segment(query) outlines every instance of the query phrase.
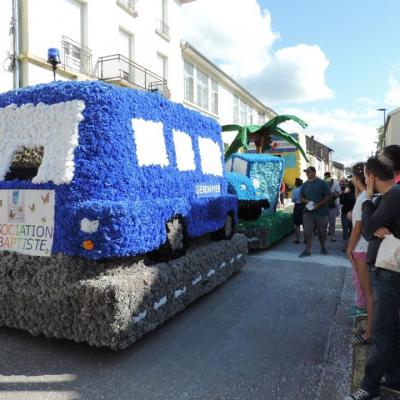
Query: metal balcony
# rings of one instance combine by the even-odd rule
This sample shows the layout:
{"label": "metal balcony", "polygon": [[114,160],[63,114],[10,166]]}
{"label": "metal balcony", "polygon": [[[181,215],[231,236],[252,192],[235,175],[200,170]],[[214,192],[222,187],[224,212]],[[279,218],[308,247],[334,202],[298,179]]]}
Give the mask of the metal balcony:
{"label": "metal balcony", "polygon": [[140,89],[154,92],[158,92],[168,99],[170,96],[170,92],[167,84],[167,80],[123,56],[119,54],[101,57],[97,61],[94,73],[98,79],[115,83],[120,84],[128,83],[128,86],[132,86]]}
{"label": "metal balcony", "polygon": [[62,36],[61,46],[62,52],[62,65],[64,69],[69,69],[83,73],[89,75],[91,74],[92,66],[92,58],[91,51],[88,47],[84,46],[77,42],[65,36]]}
{"label": "metal balcony", "polygon": [[170,28],[168,24],[163,20],[159,19],[157,19],[157,23],[156,32],[167,39],[168,41],[170,38]]}
{"label": "metal balcony", "polygon": [[122,8],[132,15],[135,16],[137,16],[137,0],[117,0],[117,4]]}

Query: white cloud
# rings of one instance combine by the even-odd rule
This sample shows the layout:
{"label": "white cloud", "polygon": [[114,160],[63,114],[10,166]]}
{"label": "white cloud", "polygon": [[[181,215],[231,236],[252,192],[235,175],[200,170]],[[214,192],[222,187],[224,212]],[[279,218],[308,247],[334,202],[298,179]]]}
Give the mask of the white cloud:
{"label": "white cloud", "polygon": [[183,37],[192,44],[201,52],[217,64],[226,72],[231,75],[262,100],[274,103],[283,101],[288,102],[306,102],[329,98],[333,97],[333,92],[326,84],[325,73],[329,65],[329,60],[319,46],[315,45],[302,44],[292,47],[282,48],[274,52],[272,46],[280,35],[272,30],[271,16],[268,10],[262,10],[256,0],[202,0],[187,4],[183,8],[184,32]]}
{"label": "white cloud", "polygon": [[[333,157],[334,160],[349,165],[356,162],[365,160],[376,150],[377,132],[376,130],[381,120],[381,114],[375,110],[369,109],[364,110],[358,113],[357,112],[340,109],[322,112],[317,110],[307,111],[297,108],[288,108],[281,111],[284,113],[293,114],[305,120],[309,125],[305,132],[309,136],[314,135],[315,139],[330,147],[335,151]],[[290,123],[281,126],[290,132],[299,131],[298,125],[295,126]]]}
{"label": "white cloud", "polygon": [[385,101],[386,104],[392,107],[400,107],[400,74],[399,72],[394,70],[390,75],[388,80],[389,88],[386,94]]}
{"label": "white cloud", "polygon": [[183,13],[184,39],[190,42],[207,57],[215,61],[226,72],[234,76],[244,78],[260,72],[270,61],[269,48],[280,35],[272,31],[270,14],[267,9],[262,11],[256,0],[202,0],[185,5],[182,9]]}
{"label": "white cloud", "polygon": [[357,101],[358,102],[362,104],[373,106],[377,105],[379,103],[375,100],[371,99],[370,98],[365,96],[362,96],[356,99]]}
{"label": "white cloud", "polygon": [[313,45],[300,44],[294,47],[280,49],[274,55],[271,63],[266,66],[260,75],[247,79],[247,87],[264,101],[275,104],[282,101],[309,102],[333,97],[333,93],[326,83],[325,74],[330,62],[318,45]]}

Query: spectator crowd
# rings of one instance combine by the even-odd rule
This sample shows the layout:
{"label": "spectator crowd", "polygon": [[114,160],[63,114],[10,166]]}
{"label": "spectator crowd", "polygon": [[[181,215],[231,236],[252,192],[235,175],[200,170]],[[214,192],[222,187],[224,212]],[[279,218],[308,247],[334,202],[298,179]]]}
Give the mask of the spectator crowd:
{"label": "spectator crowd", "polygon": [[[392,145],[386,147],[376,155],[363,162],[356,163],[352,168],[352,173],[350,177],[338,180],[327,171],[323,179],[316,176],[316,169],[310,165],[305,171],[308,179],[304,182],[298,177],[292,195],[294,206],[293,221],[295,228],[295,243],[299,244],[304,240],[305,248],[298,257],[308,257],[312,255],[313,236],[317,236],[321,254],[328,255],[327,241],[337,242],[336,229],[336,219],[340,216],[342,231],[343,249],[352,265],[352,274],[355,293],[355,303],[349,311],[349,317],[365,316],[367,320],[366,328],[355,330],[352,340],[353,345],[371,345],[363,380],[360,387],[345,400],[380,400],[380,389],[383,388],[400,393],[400,145]],[[303,226],[303,240],[301,240],[301,226]]]}

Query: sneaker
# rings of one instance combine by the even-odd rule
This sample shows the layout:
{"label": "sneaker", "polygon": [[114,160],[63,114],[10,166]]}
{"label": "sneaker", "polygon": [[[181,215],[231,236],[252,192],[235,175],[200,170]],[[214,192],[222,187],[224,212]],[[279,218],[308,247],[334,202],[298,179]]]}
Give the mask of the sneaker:
{"label": "sneaker", "polygon": [[308,257],[306,256],[311,256],[311,252],[307,251],[309,250],[304,250],[299,256],[299,258]]}
{"label": "sneaker", "polygon": [[381,379],[380,383],[380,387],[384,389],[395,393],[398,394],[400,393],[400,383],[394,383],[388,382],[387,378],[385,376]]}
{"label": "sneaker", "polygon": [[330,240],[333,242],[336,242],[336,240],[333,236]]}
{"label": "sneaker", "polygon": [[367,310],[363,308],[361,308],[355,305],[353,305],[350,309],[348,313],[348,318],[352,318],[365,317],[367,316]]}
{"label": "sneaker", "polygon": [[379,395],[373,395],[370,393],[360,388],[357,391],[351,395],[346,397],[345,400],[378,400],[380,399]]}
{"label": "sneaker", "polygon": [[326,255],[328,255],[328,252],[326,248],[324,247],[325,248],[321,248],[321,254]]}

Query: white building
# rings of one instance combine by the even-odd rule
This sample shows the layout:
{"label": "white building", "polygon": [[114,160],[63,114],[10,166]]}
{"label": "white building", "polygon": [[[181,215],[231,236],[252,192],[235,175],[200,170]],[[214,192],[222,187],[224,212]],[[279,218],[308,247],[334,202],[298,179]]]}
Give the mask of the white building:
{"label": "white building", "polygon": [[[60,62],[56,74],[58,79],[84,80],[89,79],[101,79],[121,85],[141,88],[147,90],[159,90],[173,101],[182,102],[189,107],[217,119],[220,124],[261,124],[277,114],[257,99],[188,43],[182,40],[181,6],[193,0],[25,0],[24,0],[0,0],[0,60],[8,70],[2,69],[0,73],[0,92],[20,87],[53,81],[53,73],[47,57],[49,47],[60,49]],[[13,5],[18,44],[13,50],[13,35],[9,34],[13,13]],[[12,71],[12,54],[18,54],[17,68]],[[225,142],[231,142],[236,133],[226,133]]]}
{"label": "white building", "polygon": [[384,144],[385,146],[392,145],[397,144],[395,145],[400,145],[400,108],[397,108],[388,114],[385,124],[384,131],[385,139]]}
{"label": "white building", "polygon": [[[57,79],[88,79],[101,78],[129,86],[136,86],[149,90],[159,89],[167,94],[169,89],[173,100],[181,102],[183,98],[183,65],[180,46],[181,36],[181,5],[193,0],[100,0],[32,0],[0,0],[0,61],[7,67],[12,62],[8,55],[13,53],[12,38],[9,34],[13,5],[16,5],[17,29],[19,36],[19,46],[14,52],[18,54],[19,78],[17,83],[21,87],[53,80],[51,68],[47,61],[48,48],[56,48],[60,50],[61,62],[57,70]],[[0,92],[13,88],[13,72],[0,70]]]}
{"label": "white building", "polygon": [[[273,117],[277,115],[275,111],[265,105],[240,85],[187,42],[182,42],[182,56],[184,64],[184,94],[183,103],[190,108],[200,111],[218,120],[221,125],[232,124],[244,125],[249,124],[261,125]],[[223,132],[223,139],[225,143],[231,143],[237,132]]]}

